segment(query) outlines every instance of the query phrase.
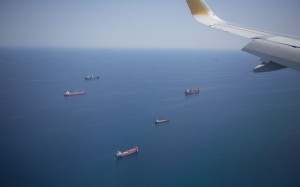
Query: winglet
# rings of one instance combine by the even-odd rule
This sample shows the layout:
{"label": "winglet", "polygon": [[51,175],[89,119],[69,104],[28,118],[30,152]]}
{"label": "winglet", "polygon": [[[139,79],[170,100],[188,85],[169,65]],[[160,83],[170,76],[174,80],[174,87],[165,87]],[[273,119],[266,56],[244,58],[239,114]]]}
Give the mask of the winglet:
{"label": "winglet", "polygon": [[195,19],[201,23],[209,26],[222,23],[224,22],[223,20],[216,16],[206,3],[204,0],[186,0],[187,3],[191,12]]}
{"label": "winglet", "polygon": [[201,1],[201,2],[197,0],[187,0],[188,5],[193,16],[194,15],[209,15],[208,10],[209,12],[209,10],[208,6]]}

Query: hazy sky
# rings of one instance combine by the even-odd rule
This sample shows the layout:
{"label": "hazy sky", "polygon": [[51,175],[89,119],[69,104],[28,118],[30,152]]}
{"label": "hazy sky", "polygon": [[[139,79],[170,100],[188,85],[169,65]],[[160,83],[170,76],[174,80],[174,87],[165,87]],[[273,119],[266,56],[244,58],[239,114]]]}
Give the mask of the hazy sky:
{"label": "hazy sky", "polygon": [[[242,48],[249,40],[207,27],[198,23],[191,15],[185,0],[0,0],[0,46],[43,47],[95,47],[110,48],[114,47],[119,48],[228,48],[233,49]],[[300,36],[300,26],[299,22],[300,14],[300,0],[207,0],[208,4],[218,16],[225,20],[246,26],[293,35]]]}

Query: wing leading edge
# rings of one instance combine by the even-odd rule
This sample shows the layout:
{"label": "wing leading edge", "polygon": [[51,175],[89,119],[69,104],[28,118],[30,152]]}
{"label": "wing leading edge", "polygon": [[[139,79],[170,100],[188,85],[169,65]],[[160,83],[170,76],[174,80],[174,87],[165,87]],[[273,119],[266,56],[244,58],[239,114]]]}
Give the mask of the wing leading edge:
{"label": "wing leading edge", "polygon": [[218,29],[247,38],[252,39],[252,41],[241,50],[257,56],[261,58],[262,63],[254,68],[253,72],[263,72],[276,70],[288,67],[292,68],[296,70],[300,71],[300,39],[272,33],[259,30],[236,25],[225,21],[220,18],[216,15],[213,12],[206,3],[205,0],[186,0],[193,16],[197,21],[212,28]]}

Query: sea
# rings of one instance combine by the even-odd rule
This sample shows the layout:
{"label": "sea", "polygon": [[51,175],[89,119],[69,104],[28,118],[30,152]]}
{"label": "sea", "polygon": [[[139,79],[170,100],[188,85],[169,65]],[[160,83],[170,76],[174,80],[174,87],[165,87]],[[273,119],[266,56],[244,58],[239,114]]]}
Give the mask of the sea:
{"label": "sea", "polygon": [[[146,49],[77,49],[33,48],[0,48],[0,187],[190,187],[300,187],[300,72],[288,68],[278,71],[263,73],[253,73],[252,69],[259,63],[259,58],[237,50]],[[115,158],[116,152],[127,150],[135,146],[139,146],[139,152],[120,159]],[[64,91],[87,91],[85,96],[64,97]],[[184,91],[188,88],[200,88],[200,94],[185,96]],[[85,76],[90,74],[99,75],[100,80],[84,80]],[[157,125],[153,123],[157,119],[170,119],[169,123]]]}

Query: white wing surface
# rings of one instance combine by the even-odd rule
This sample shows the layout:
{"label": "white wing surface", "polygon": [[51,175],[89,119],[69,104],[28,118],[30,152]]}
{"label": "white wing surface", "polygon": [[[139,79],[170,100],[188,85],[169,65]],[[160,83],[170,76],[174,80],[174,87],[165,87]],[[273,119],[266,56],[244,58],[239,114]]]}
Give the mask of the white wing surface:
{"label": "white wing surface", "polygon": [[276,70],[288,67],[292,68],[296,70],[300,71],[300,39],[258,30],[241,26],[236,25],[225,21],[221,19],[216,15],[213,12],[208,6],[204,0],[186,0],[193,16],[197,21],[208,26],[212,28],[218,29],[247,38],[251,39],[253,40],[242,49],[242,50],[257,56],[261,58],[262,63],[254,68],[253,72],[263,72]]}

